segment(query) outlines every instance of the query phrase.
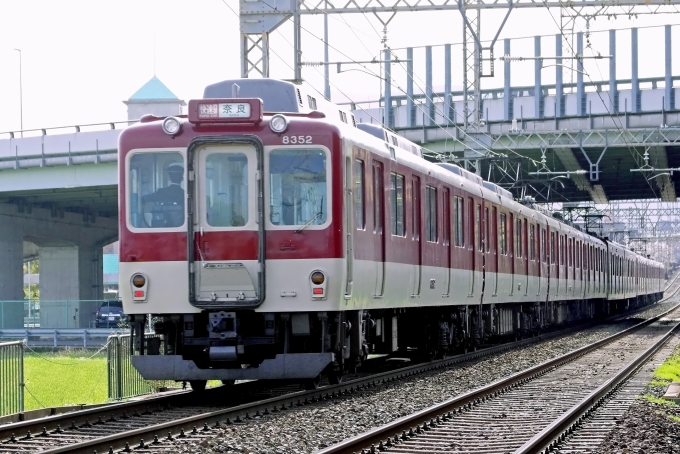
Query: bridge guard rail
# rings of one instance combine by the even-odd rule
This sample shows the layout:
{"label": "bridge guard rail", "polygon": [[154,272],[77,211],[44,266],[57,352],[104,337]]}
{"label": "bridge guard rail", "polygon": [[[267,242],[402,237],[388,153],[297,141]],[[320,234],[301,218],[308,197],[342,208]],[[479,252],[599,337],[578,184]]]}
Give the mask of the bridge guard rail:
{"label": "bridge guard rail", "polygon": [[12,342],[0,343],[0,416],[22,412],[24,411],[24,344],[20,341]]}
{"label": "bridge guard rail", "polygon": [[[157,392],[159,389],[168,387],[174,385],[174,381],[145,380],[132,365],[130,359],[130,346],[131,338],[129,334],[121,335],[110,336],[107,345],[107,365],[108,397],[111,400],[120,400],[145,394]],[[146,333],[145,338],[147,341],[151,338],[160,338],[160,335]]]}

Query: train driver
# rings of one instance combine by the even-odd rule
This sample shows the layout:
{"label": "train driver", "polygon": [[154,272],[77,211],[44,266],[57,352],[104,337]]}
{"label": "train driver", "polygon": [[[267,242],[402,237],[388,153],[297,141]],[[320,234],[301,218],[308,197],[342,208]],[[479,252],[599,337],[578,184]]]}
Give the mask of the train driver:
{"label": "train driver", "polygon": [[184,224],[184,190],[181,185],[184,174],[184,168],[179,164],[175,163],[168,166],[167,171],[170,183],[168,186],[162,187],[153,193],[145,195],[142,199],[144,203],[153,203],[151,227],[178,227]]}

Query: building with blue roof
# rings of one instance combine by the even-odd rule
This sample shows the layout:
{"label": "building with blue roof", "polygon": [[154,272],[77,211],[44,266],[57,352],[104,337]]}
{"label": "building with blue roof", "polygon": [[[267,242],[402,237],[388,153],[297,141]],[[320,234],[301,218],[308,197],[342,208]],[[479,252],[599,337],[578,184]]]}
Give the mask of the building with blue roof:
{"label": "building with blue roof", "polygon": [[128,120],[132,121],[137,120],[146,114],[150,114],[161,117],[181,115],[183,108],[186,104],[183,100],[179,99],[169,88],[154,75],[154,76],[132,95],[127,101],[122,101],[128,106]]}

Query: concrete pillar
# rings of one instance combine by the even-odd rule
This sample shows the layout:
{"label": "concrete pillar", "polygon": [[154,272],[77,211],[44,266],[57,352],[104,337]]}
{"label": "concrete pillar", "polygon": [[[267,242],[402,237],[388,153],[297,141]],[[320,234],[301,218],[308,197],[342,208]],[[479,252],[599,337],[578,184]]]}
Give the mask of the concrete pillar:
{"label": "concrete pillar", "polygon": [[103,296],[103,248],[97,244],[92,245],[81,245],[78,249],[78,261],[79,287],[80,301],[78,309],[78,323],[80,328],[87,328],[91,326],[95,318],[95,314],[101,303]]}
{"label": "concrete pillar", "polygon": [[433,82],[432,61],[432,47],[427,45],[426,50],[426,107],[427,117],[426,119],[427,125],[431,126],[435,124],[434,117],[434,100],[433,98],[434,94],[432,86]]}
{"label": "concrete pillar", "polygon": [[384,102],[384,113],[383,124],[389,128],[393,128],[394,126],[392,120],[393,117],[392,112],[391,85],[391,54],[389,49],[383,49],[384,59],[384,77],[385,81]]}
{"label": "concrete pillar", "polygon": [[562,35],[558,34],[556,37],[556,88],[555,115],[557,117],[563,117],[565,112],[564,101],[563,70],[563,63],[562,54],[563,50],[562,45]]}
{"label": "concrete pillar", "polygon": [[611,58],[609,62],[609,86],[610,108],[610,112],[613,114],[619,112],[619,98],[616,80],[616,30],[610,30],[609,35],[609,45]]}
{"label": "concrete pillar", "polygon": [[665,29],[665,76],[664,99],[664,110],[675,110],[675,105],[672,75],[672,43],[671,26],[666,24]]}
{"label": "concrete pillar", "polygon": [[94,319],[94,314],[101,303],[103,287],[102,276],[102,248],[97,245],[82,245],[80,246],[71,246],[41,247],[39,252],[40,268],[40,284],[41,298],[40,323],[42,328],[90,328]]}
{"label": "concrete pillar", "polygon": [[20,329],[24,327],[23,259],[23,235],[20,229],[9,219],[2,217],[0,223],[0,328],[13,329]]}
{"label": "concrete pillar", "polygon": [[411,127],[416,125],[416,119],[415,115],[416,113],[414,101],[413,68],[413,48],[407,48],[407,90],[407,98],[406,102],[407,110],[407,126]]}
{"label": "concrete pillar", "polygon": [[[511,87],[511,65],[509,60],[504,61],[504,119],[507,121],[511,121],[513,118],[513,107]],[[511,47],[510,40],[506,38],[504,41],[504,54],[509,57]]]}
{"label": "concrete pillar", "polygon": [[40,281],[39,285],[41,298],[40,317],[40,328],[77,328],[78,323],[76,310],[79,299],[78,250],[76,246],[40,247],[39,253],[40,269]]}
{"label": "concrete pillar", "polygon": [[586,116],[586,103],[584,83],[584,67],[582,58],[583,56],[583,33],[579,32],[577,35],[577,91],[576,115],[581,116]]}
{"label": "concrete pillar", "polygon": [[535,55],[536,59],[535,62],[535,80],[534,95],[535,105],[534,118],[543,118],[543,99],[541,75],[542,62],[541,58],[541,38],[537,35],[534,39]]}
{"label": "concrete pillar", "polygon": [[632,66],[631,71],[631,89],[632,107],[631,111],[634,113],[639,113],[641,100],[640,94],[638,72],[638,32],[637,28],[631,28],[631,62]]}
{"label": "concrete pillar", "polygon": [[453,112],[451,88],[451,45],[446,43],[445,48],[445,86],[444,109],[444,115],[446,123],[450,123]]}

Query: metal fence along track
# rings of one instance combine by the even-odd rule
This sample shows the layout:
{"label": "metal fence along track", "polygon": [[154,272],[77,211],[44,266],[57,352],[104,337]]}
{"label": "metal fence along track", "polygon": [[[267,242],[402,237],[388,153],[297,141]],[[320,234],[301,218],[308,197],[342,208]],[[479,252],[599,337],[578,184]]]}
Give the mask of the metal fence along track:
{"label": "metal fence along track", "polygon": [[[132,365],[130,360],[131,342],[131,338],[129,334],[109,337],[107,348],[107,364],[108,398],[111,400],[120,400],[145,394],[155,392],[160,388],[170,386],[176,382],[170,380],[164,381],[155,381],[145,380]],[[145,339],[160,337],[159,335],[147,334]]]}
{"label": "metal fence along track", "polygon": [[0,343],[0,416],[24,411],[24,378],[23,367],[24,347],[23,342],[18,342]]}

